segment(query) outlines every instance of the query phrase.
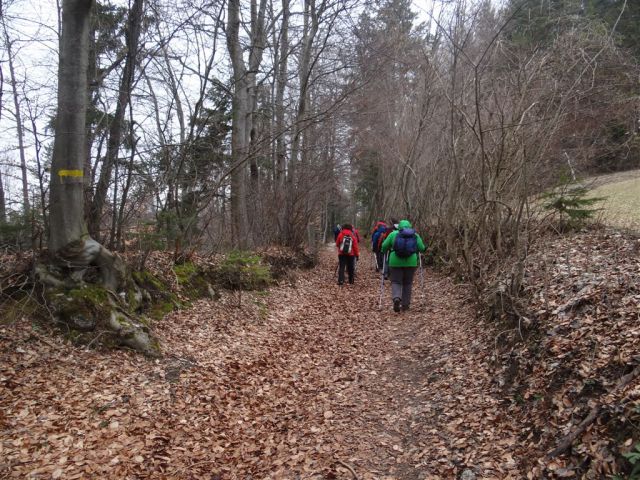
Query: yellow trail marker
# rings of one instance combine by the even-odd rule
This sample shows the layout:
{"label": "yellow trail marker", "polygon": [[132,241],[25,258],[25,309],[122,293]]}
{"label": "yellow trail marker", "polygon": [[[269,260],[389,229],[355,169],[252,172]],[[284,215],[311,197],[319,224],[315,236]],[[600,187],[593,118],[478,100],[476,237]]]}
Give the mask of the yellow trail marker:
{"label": "yellow trail marker", "polygon": [[83,170],[72,170],[62,169],[58,171],[58,176],[61,177],[83,177]]}

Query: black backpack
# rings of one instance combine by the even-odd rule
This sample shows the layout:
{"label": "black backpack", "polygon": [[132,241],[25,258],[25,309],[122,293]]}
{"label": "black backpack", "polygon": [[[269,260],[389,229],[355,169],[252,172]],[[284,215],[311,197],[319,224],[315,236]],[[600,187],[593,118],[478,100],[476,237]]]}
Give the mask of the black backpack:
{"label": "black backpack", "polygon": [[394,240],[393,249],[397,256],[403,258],[407,258],[418,252],[417,238],[415,230],[410,228],[406,228],[399,231]]}
{"label": "black backpack", "polygon": [[345,255],[351,254],[353,244],[353,240],[351,236],[352,235],[345,234],[341,242],[340,246],[340,250],[341,254],[347,254]]}

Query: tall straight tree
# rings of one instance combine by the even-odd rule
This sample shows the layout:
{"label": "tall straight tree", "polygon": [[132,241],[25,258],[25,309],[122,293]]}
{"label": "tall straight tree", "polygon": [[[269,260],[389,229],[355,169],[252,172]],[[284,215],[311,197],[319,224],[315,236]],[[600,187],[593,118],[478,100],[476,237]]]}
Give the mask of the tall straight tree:
{"label": "tall straight tree", "polygon": [[232,154],[233,170],[231,174],[231,209],[233,237],[240,247],[245,247],[250,236],[246,196],[247,191],[246,180],[246,165],[251,159],[251,145],[253,129],[253,117],[256,101],[256,76],[261,63],[266,42],[265,17],[267,0],[260,0],[259,6],[256,0],[251,0],[251,10],[248,66],[245,62],[239,33],[241,21],[240,0],[229,0],[228,7],[227,44],[233,70],[234,88],[232,110]]}
{"label": "tall straight tree", "polygon": [[58,108],[56,125],[50,189],[50,222],[49,249],[55,253],[71,243],[83,239],[87,233],[84,216],[83,171],[86,143],[84,142],[85,132],[88,55],[89,45],[89,21],[93,0],[64,0],[62,12],[62,30],[60,44],[58,83]]}
{"label": "tall straight tree", "polygon": [[16,129],[20,162],[22,186],[23,205],[25,216],[28,218],[30,214],[30,206],[28,186],[27,168],[24,141],[24,132],[18,88],[18,82],[16,76],[14,61],[15,59],[15,53],[13,50],[13,41],[10,37],[7,28],[6,19],[2,7],[2,3],[0,0],[0,17],[2,25],[6,51],[7,51],[9,71],[14,104],[14,113],[16,124]]}
{"label": "tall straight tree", "polygon": [[134,82],[134,75],[143,14],[143,8],[144,0],[134,0],[130,10],[125,33],[126,43],[126,51],[125,62],[120,83],[115,114],[110,124],[106,156],[102,167],[91,207],[91,212],[89,216],[89,231],[94,238],[100,239],[100,224],[109,186],[111,182],[112,172],[117,161],[122,139],[124,116],[131,97],[131,92]]}

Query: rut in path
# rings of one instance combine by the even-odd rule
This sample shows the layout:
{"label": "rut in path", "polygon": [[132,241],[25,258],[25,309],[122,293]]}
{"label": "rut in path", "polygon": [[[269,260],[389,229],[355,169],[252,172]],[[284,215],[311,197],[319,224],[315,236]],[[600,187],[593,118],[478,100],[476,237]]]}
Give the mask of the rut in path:
{"label": "rut in path", "polygon": [[27,478],[30,473],[57,478],[244,479],[415,479],[455,479],[468,468],[480,478],[524,478],[514,460],[518,431],[504,413],[499,389],[488,368],[494,339],[476,319],[462,287],[426,270],[424,299],[417,276],[412,311],[396,315],[391,309],[387,282],[383,311],[378,310],[379,279],[364,253],[355,285],[337,286],[334,249],[326,250],[317,269],[300,273],[296,287],[280,286],[265,294],[243,294],[241,307],[235,294],[225,294],[220,301],[201,300],[190,310],[174,312],[155,327],[166,350],[163,360],[149,361],[129,352],[106,353],[42,344],[35,351],[26,333],[21,353],[4,346],[1,372],[13,385],[0,399],[0,412],[5,412],[0,440],[5,463],[0,462],[0,477]]}

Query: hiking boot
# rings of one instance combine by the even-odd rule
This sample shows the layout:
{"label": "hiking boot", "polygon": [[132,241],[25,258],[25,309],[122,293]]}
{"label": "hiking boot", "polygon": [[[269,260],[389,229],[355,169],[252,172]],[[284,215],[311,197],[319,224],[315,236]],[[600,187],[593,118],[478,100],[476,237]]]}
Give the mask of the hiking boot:
{"label": "hiking boot", "polygon": [[402,311],[406,311],[409,310],[409,305],[402,305]]}
{"label": "hiking boot", "polygon": [[342,281],[338,281],[338,285],[341,286],[345,283]]}
{"label": "hiking boot", "polygon": [[394,298],[393,301],[393,309],[396,313],[400,312],[400,308],[401,308],[400,304],[401,300],[400,298]]}

